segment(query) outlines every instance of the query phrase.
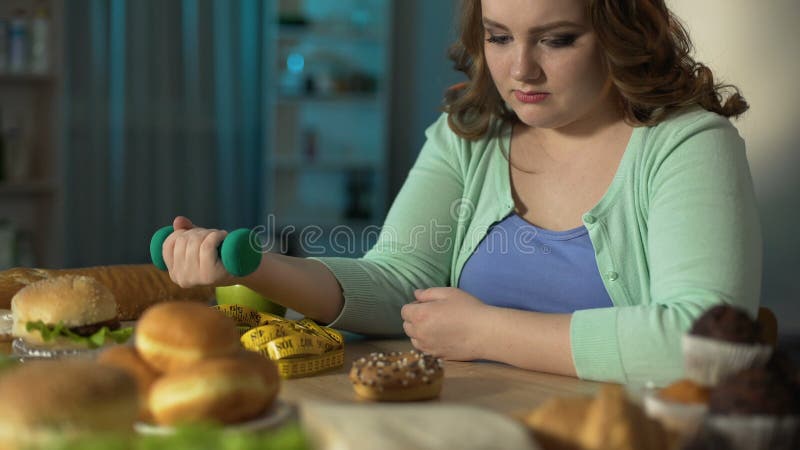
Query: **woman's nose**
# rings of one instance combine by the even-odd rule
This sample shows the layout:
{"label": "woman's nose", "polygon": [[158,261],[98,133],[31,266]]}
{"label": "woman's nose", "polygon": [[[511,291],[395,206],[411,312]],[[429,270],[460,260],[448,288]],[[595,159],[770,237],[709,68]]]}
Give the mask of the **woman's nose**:
{"label": "woman's nose", "polygon": [[514,80],[519,81],[535,80],[540,77],[542,72],[541,67],[534,56],[528,49],[523,47],[516,53],[511,69],[511,76]]}

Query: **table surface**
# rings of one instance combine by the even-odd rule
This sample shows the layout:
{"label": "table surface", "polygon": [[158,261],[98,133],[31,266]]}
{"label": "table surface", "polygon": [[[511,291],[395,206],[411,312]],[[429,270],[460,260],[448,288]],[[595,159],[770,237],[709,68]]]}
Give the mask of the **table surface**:
{"label": "table surface", "polygon": [[[529,371],[493,362],[464,362],[446,361],[442,394],[431,402],[477,406],[508,415],[516,415],[534,408],[550,397],[556,395],[595,394],[601,383],[584,381],[573,378]],[[345,362],[342,368],[308,377],[283,380],[280,397],[289,402],[301,404],[306,401],[321,401],[343,403],[360,403],[348,378],[348,372],[354,360],[373,352],[407,351],[412,348],[409,339],[382,340],[361,339],[345,342]]]}
{"label": "table surface", "polygon": [[[466,362],[446,361],[442,394],[429,402],[434,403],[458,404],[482,407],[502,414],[516,416],[532,409],[553,395],[593,395],[601,384],[573,378],[530,371],[494,362]],[[344,367],[308,377],[282,380],[280,397],[286,401],[300,405],[307,401],[318,401],[351,404],[364,402],[355,395],[347,374],[354,360],[373,352],[407,351],[412,348],[409,339],[355,339],[345,343]],[[0,343],[0,353],[11,354],[10,343]]]}

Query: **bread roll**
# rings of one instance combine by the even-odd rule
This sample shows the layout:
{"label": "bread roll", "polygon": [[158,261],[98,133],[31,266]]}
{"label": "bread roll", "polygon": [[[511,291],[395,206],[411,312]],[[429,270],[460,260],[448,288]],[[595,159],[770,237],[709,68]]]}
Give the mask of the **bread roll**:
{"label": "bread roll", "polygon": [[171,281],[168,273],[160,270],[148,263],[140,265],[116,265],[69,269],[52,270],[32,268],[14,268],[0,272],[0,309],[9,308],[12,297],[25,286],[38,280],[65,275],[83,275],[92,277],[109,288],[117,301],[120,320],[136,320],[150,305],[169,300],[187,300],[207,303],[214,298],[213,287],[182,288]]}
{"label": "bread roll", "polygon": [[167,372],[181,368],[206,358],[228,356],[236,353],[241,350],[240,335],[233,320],[227,317],[222,313],[207,306],[196,303],[182,302],[167,302],[153,306],[144,313],[138,323],[135,334],[135,346],[142,358],[151,366],[160,372]]}
{"label": "bread roll", "polygon": [[133,377],[136,382],[140,403],[140,419],[148,422],[152,421],[152,417],[148,408],[148,400],[149,391],[159,375],[157,371],[148,365],[140,356],[134,347],[130,346],[115,346],[103,351],[97,358],[97,362],[103,365],[114,367],[121,369]]}
{"label": "bread roll", "polygon": [[102,366],[94,362],[81,359],[65,359],[27,362],[5,373],[0,380],[0,448],[54,448],[52,444],[93,432],[130,432],[138,414],[137,394],[134,380],[127,373],[115,368]]}
{"label": "bread roll", "polygon": [[170,373],[158,379],[150,391],[149,406],[158,424],[165,425],[212,421],[227,424],[241,422],[257,416],[266,410],[273,402],[278,393],[280,381],[276,365],[270,360],[258,354],[244,350],[232,356],[204,360]]}

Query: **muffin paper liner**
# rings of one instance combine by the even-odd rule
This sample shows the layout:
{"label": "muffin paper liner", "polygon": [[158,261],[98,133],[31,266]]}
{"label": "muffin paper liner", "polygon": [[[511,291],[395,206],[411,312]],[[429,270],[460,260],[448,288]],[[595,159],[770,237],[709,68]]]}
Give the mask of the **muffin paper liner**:
{"label": "muffin paper liner", "polygon": [[683,436],[689,436],[695,433],[702,424],[708,410],[708,405],[697,403],[686,403],[676,402],[660,398],[654,393],[644,396],[644,408],[648,416],[659,421],[667,428]]}
{"label": "muffin paper liner", "polygon": [[748,344],[732,343],[689,334],[684,334],[682,342],[686,377],[702,385],[712,387],[727,376],[748,368],[763,366],[769,359],[773,350],[771,346],[760,344]]}
{"label": "muffin paper liner", "polygon": [[800,416],[782,416],[754,415],[750,416],[740,415],[709,415],[706,420],[705,425],[724,436],[733,450],[773,450],[792,449],[792,439],[800,424]]}

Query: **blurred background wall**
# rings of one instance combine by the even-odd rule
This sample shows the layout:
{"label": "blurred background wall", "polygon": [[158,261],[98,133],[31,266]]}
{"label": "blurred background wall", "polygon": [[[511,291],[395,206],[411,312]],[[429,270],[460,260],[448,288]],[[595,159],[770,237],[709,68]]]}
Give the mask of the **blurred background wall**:
{"label": "blurred background wall", "polygon": [[[454,1],[325,0],[239,1],[204,0],[74,1],[64,11],[64,59],[61,102],[65,234],[75,238],[63,240],[64,266],[79,266],[125,262],[147,262],[146,242],[154,229],[169,223],[175,214],[184,214],[203,226],[228,229],[264,225],[282,244],[277,250],[296,255],[327,254],[358,256],[368,249],[387,209],[423,143],[425,129],[438,115],[443,90],[458,79],[445,55],[454,33]],[[331,235],[345,228],[353,234],[337,241]]]}
{"label": "blurred background wall", "polygon": [[[379,224],[423,144],[425,128],[438,116],[442,90],[461,79],[445,56],[454,35],[456,0],[273,0],[173,0],[68,0],[16,0],[0,1],[0,33],[15,40],[0,43],[7,50],[27,35],[38,56],[26,67],[14,53],[0,54],[0,133],[17,154],[28,155],[0,172],[0,214],[0,263],[57,267],[146,262],[150,234],[177,214],[187,214],[203,225],[225,227],[254,226],[274,218],[276,232],[288,226],[316,224],[327,234],[340,222],[357,229]],[[800,114],[800,92],[794,82],[800,78],[800,1],[772,0],[756,4],[747,0],[666,0],[693,35],[698,59],[711,65],[720,79],[738,85],[753,108],[735,123],[746,140],[761,213],[765,242],[763,303],[777,312],[782,334],[800,334],[800,286],[794,281],[800,269],[800,238],[792,226],[800,220],[799,129],[794,123]],[[366,246],[323,247],[325,252],[358,256]],[[50,57],[49,65],[38,64],[43,54]]]}
{"label": "blurred background wall", "polygon": [[747,151],[760,209],[764,238],[764,275],[762,289],[762,303],[772,309],[779,318],[780,332],[786,334],[800,334],[800,234],[796,228],[800,218],[800,130],[797,124],[800,113],[800,58],[800,3],[796,0],[771,0],[763,2],[744,0],[668,0],[668,4],[685,23],[695,43],[697,59],[710,65],[720,79],[738,86],[751,106],[750,110],[735,123],[747,143]]}

